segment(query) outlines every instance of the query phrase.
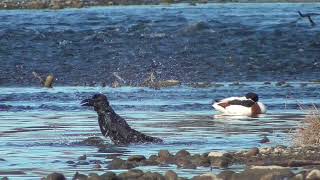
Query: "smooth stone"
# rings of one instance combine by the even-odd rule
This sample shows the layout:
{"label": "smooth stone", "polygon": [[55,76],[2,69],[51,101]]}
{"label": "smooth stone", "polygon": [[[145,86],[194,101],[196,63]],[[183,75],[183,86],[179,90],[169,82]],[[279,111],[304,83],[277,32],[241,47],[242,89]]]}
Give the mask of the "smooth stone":
{"label": "smooth stone", "polygon": [[231,179],[232,175],[236,172],[228,170],[227,170],[225,171],[223,171],[218,174],[217,177],[221,179]]}
{"label": "smooth stone", "polygon": [[192,179],[195,180],[222,180],[215,175],[211,173],[207,173],[205,174],[201,174],[203,175],[193,177]]}
{"label": "smooth stone", "polygon": [[81,144],[83,144],[93,146],[100,146],[105,144],[103,139],[99,137],[90,137],[86,139],[82,141],[81,140]]}
{"label": "smooth stone", "polygon": [[270,142],[269,138],[265,136],[258,142],[261,143],[266,143]]}
{"label": "smooth stone", "polygon": [[107,167],[111,169],[122,169],[124,166],[126,162],[126,161],[119,158],[114,158],[116,159],[113,159]]}
{"label": "smooth stone", "polygon": [[158,156],[156,160],[158,162],[161,164],[167,164],[174,163],[174,159],[173,155],[168,152],[170,151],[164,150],[160,150],[158,154]]}
{"label": "smooth stone", "polygon": [[83,156],[78,157],[78,160],[86,160],[87,158],[87,156],[85,155],[81,155]]}
{"label": "smooth stone", "polygon": [[264,167],[260,166],[254,166],[240,173],[235,173],[233,174],[231,179],[234,180],[242,180],[255,179],[264,180],[283,179],[288,179],[294,176],[294,173],[291,172],[289,168],[286,168],[278,166],[268,166]]}
{"label": "smooth stone", "polygon": [[128,161],[134,161],[139,162],[143,160],[146,160],[146,157],[142,155],[134,155],[129,157],[128,156]]}
{"label": "smooth stone", "polygon": [[211,152],[207,155],[210,157],[222,157],[224,154],[225,153],[219,152]]}
{"label": "smooth stone", "polygon": [[65,176],[63,174],[59,173],[54,172],[56,173],[52,173],[47,176],[46,180],[66,180]]}
{"label": "smooth stone", "polygon": [[196,154],[191,157],[191,162],[196,165],[198,166],[209,167],[210,165],[210,161],[209,157],[205,156],[202,156],[198,154]]}
{"label": "smooth stone", "polygon": [[253,148],[249,150],[249,151],[244,154],[247,156],[257,156],[255,155],[259,154],[259,149],[256,147]]}
{"label": "smooth stone", "polygon": [[160,150],[158,154],[159,157],[169,158],[174,156],[167,150]]}
{"label": "smooth stone", "polygon": [[185,158],[191,156],[191,155],[188,151],[183,149],[183,150],[178,151],[175,156],[175,158]]}
{"label": "smooth stone", "polygon": [[145,174],[138,179],[149,180],[165,180],[164,176],[162,176],[162,175],[158,173],[146,172],[147,173],[143,173]]}
{"label": "smooth stone", "polygon": [[192,164],[193,163],[189,160],[191,159],[182,158],[184,159],[180,158],[176,160],[176,165],[181,168],[186,169],[196,169],[196,165]]}
{"label": "smooth stone", "polygon": [[307,175],[306,178],[308,180],[319,180],[320,178],[320,170],[316,169],[311,170]]}
{"label": "smooth stone", "polygon": [[86,180],[102,180],[102,179],[98,174],[94,173],[90,173],[88,179]]}
{"label": "smooth stone", "polygon": [[303,174],[297,174],[294,176],[289,180],[304,180],[305,179]]}
{"label": "smooth stone", "polygon": [[156,161],[158,157],[157,155],[151,155],[149,158],[150,161]]}
{"label": "smooth stone", "polygon": [[90,163],[86,161],[80,161],[75,164],[77,165],[89,165]]}
{"label": "smooth stone", "polygon": [[174,171],[170,170],[166,172],[164,176],[166,180],[178,180],[178,176]]}
{"label": "smooth stone", "polygon": [[130,170],[126,172],[120,174],[117,176],[121,179],[137,179],[142,176],[144,175],[143,171],[138,169],[133,169],[135,170]]}
{"label": "smooth stone", "polygon": [[100,177],[104,180],[112,180],[116,179],[117,176],[114,172],[110,171],[108,172],[107,172],[101,175]]}

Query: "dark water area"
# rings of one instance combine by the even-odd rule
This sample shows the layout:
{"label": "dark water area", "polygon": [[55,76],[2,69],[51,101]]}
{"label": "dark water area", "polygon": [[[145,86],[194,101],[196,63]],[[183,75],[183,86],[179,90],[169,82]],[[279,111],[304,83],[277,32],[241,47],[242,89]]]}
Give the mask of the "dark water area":
{"label": "dark water area", "polygon": [[[0,70],[0,86],[34,86],[39,84],[38,80],[33,77],[32,71],[36,71],[41,75],[52,73],[56,76],[58,85],[99,85],[104,83],[109,84],[114,80],[111,73],[116,72],[130,83],[135,84],[140,82],[146,77],[152,63],[156,63],[160,79],[176,79],[186,83],[197,81],[219,82],[224,81],[277,81],[282,80],[305,81],[319,79],[320,71],[320,25],[312,27],[307,19],[299,19],[297,11],[308,12],[320,12],[320,7],[319,3],[303,4],[287,4],[209,4],[194,6],[184,5],[162,6],[138,6],[77,9],[55,10],[0,10],[0,57],[1,61]],[[315,23],[320,24],[320,17],[313,16]]]}

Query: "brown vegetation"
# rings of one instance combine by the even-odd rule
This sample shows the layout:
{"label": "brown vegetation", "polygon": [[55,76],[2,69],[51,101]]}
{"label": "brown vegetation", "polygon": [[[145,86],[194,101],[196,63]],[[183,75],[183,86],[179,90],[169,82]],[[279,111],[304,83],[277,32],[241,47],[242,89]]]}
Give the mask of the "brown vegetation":
{"label": "brown vegetation", "polygon": [[295,145],[302,146],[316,146],[320,145],[320,112],[315,107],[315,110],[314,110],[307,116],[306,117],[302,123],[301,127],[298,130],[295,135],[294,140]]}

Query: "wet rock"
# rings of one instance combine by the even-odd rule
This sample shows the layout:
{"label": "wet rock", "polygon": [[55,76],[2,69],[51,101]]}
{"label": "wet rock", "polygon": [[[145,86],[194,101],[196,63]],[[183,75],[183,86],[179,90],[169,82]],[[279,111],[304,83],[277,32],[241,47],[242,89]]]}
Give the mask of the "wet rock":
{"label": "wet rock", "polygon": [[215,158],[211,158],[211,166],[222,168],[226,168],[227,167],[232,163],[232,159],[227,157],[222,156],[224,157]]}
{"label": "wet rock", "polygon": [[81,144],[93,146],[99,146],[104,145],[104,140],[102,138],[98,137],[90,137],[86,139],[81,142]]}
{"label": "wet rock", "polygon": [[196,169],[196,166],[193,164],[192,163],[190,160],[191,159],[184,158],[180,158],[176,160],[176,165],[181,168],[186,169]]}
{"label": "wet rock", "polygon": [[181,150],[177,152],[175,156],[176,159],[181,158],[186,158],[191,156],[189,152],[186,150]]}
{"label": "wet rock", "polygon": [[147,159],[146,158],[146,157],[142,155],[134,155],[129,157],[128,156],[128,161],[132,161],[139,162]]}
{"label": "wet rock", "polygon": [[196,154],[192,156],[191,161],[191,162],[197,166],[209,167],[210,165],[210,161],[209,157],[205,156],[202,156],[198,154]]}
{"label": "wet rock", "polygon": [[238,180],[257,179],[264,180],[283,179],[289,179],[289,178],[294,176],[294,174],[289,170],[291,169],[279,166],[254,166],[240,173],[234,173],[232,176],[232,180]]}
{"label": "wet rock", "polygon": [[178,180],[178,176],[174,171],[170,170],[166,172],[164,176],[165,178],[165,180]]}
{"label": "wet rock", "polygon": [[231,179],[233,174],[236,173],[234,171],[226,170],[227,171],[223,171],[218,174],[217,177],[224,180]]}
{"label": "wet rock", "polygon": [[173,163],[174,161],[174,157],[173,155],[168,152],[170,151],[164,150],[160,150],[158,154],[158,156],[156,160],[158,162],[162,164],[166,164]]}
{"label": "wet rock", "polygon": [[65,162],[68,164],[75,164],[75,162],[70,160]]}
{"label": "wet rock", "polygon": [[131,169],[135,167],[135,164],[132,162],[126,161],[119,158],[114,158],[116,159],[113,159],[107,167],[109,169]]}
{"label": "wet rock", "polygon": [[96,163],[94,167],[96,169],[100,169],[102,166],[98,163]]}
{"label": "wet rock", "polygon": [[49,174],[46,179],[47,180],[66,180],[65,176],[63,174],[59,173],[55,173],[57,172],[50,174]]}
{"label": "wet rock", "polygon": [[147,173],[143,173],[145,174],[138,179],[147,180],[165,180],[164,176],[162,176],[162,175],[158,173],[146,172]]}
{"label": "wet rock", "polygon": [[[149,158],[150,161],[156,161],[158,157],[157,155],[151,155]],[[161,150],[160,149],[160,151],[161,151]],[[160,152],[159,153],[160,155]]]}
{"label": "wet rock", "polygon": [[308,180],[319,180],[320,178],[320,170],[316,169],[311,170],[307,175],[306,178]]}
{"label": "wet rock", "polygon": [[207,155],[210,157],[222,157],[224,153],[220,152],[211,152]]}
{"label": "wet rock", "polygon": [[259,154],[259,149],[257,147],[255,147],[251,149],[245,154],[247,157],[255,156]]}
{"label": "wet rock", "polygon": [[107,172],[101,175],[100,177],[104,180],[115,180],[117,176],[114,172],[108,171],[110,172]]}
{"label": "wet rock", "polygon": [[203,175],[193,177],[192,180],[220,180],[217,176],[211,173],[207,173],[205,174],[201,174]]}
{"label": "wet rock", "polygon": [[78,157],[78,160],[86,160],[87,158],[87,156],[85,155],[81,155],[83,156]]}
{"label": "wet rock", "polygon": [[304,180],[305,179],[303,174],[297,174],[290,179],[292,180]]}
{"label": "wet rock", "polygon": [[86,161],[80,161],[75,164],[77,165],[89,165],[90,163]]}
{"label": "wet rock", "polygon": [[261,143],[267,143],[271,141],[265,136],[258,142]]}
{"label": "wet rock", "polygon": [[88,179],[86,180],[103,180],[98,174],[94,173],[90,173]]}
{"label": "wet rock", "polygon": [[119,158],[114,158],[116,159],[113,159],[107,167],[111,169],[123,169],[123,168],[125,165],[126,161]]}
{"label": "wet rock", "polygon": [[142,171],[138,169],[133,169],[135,170],[130,170],[127,172],[122,173],[117,176],[121,179],[137,179],[142,176],[144,175],[143,171]]}

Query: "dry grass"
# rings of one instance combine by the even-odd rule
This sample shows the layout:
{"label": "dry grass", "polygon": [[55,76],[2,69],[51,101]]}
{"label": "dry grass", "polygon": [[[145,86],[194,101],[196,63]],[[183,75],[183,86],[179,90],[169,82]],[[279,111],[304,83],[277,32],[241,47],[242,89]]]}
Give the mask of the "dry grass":
{"label": "dry grass", "polygon": [[300,127],[294,136],[294,144],[298,146],[319,146],[320,144],[320,111],[316,108],[313,109],[311,113],[307,116],[305,118],[302,123]]}

